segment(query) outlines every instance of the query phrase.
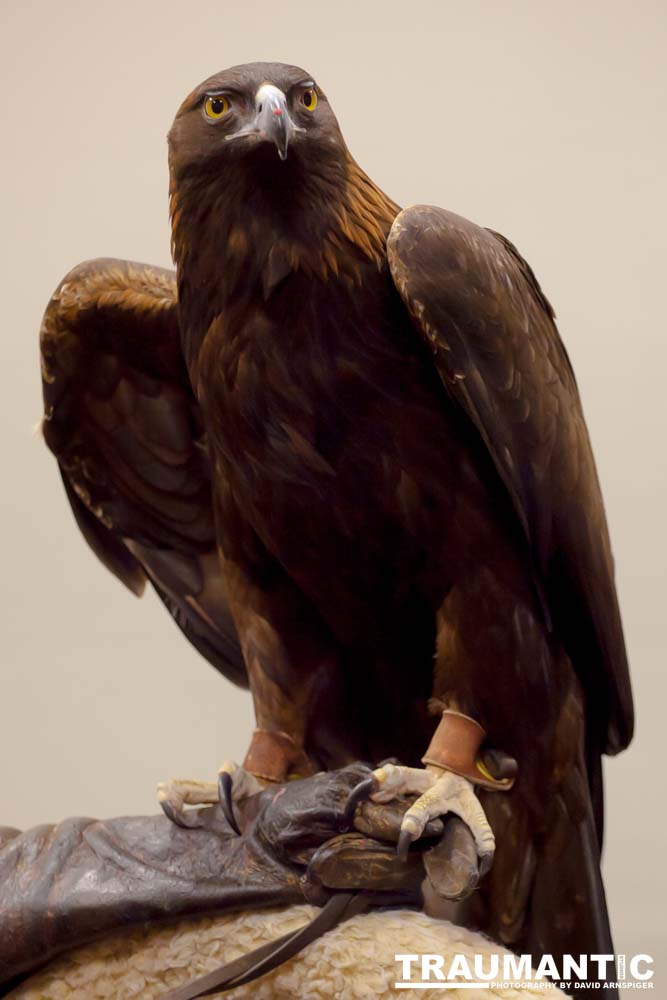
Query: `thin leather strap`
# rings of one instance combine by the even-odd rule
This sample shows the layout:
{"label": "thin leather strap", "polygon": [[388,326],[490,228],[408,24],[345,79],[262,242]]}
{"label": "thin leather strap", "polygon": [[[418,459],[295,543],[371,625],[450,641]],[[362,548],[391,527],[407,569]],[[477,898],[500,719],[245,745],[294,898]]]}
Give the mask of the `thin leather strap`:
{"label": "thin leather strap", "polygon": [[343,921],[370,908],[372,904],[372,893],[335,893],[316,916],[304,926],[254,950],[185,985],[162,996],[161,1000],[191,1000],[225,991],[252,981],[293,957],[314,940]]}

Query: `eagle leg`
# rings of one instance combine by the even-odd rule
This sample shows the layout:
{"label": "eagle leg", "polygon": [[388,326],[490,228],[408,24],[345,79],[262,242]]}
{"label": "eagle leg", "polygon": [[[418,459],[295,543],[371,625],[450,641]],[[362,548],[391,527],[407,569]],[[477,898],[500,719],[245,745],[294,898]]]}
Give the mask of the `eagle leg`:
{"label": "eagle leg", "polygon": [[[458,816],[468,827],[473,837],[478,854],[480,876],[485,874],[491,866],[495,849],[494,835],[474,790],[477,785],[493,791],[508,791],[514,784],[517,767],[513,758],[495,751],[482,753],[480,749],[486,734],[479,722],[457,710],[445,708],[423,758],[424,769],[408,768],[386,764],[374,772],[379,787],[371,793],[375,801],[389,801],[399,794],[414,792],[420,796],[405,814],[397,847],[399,855],[405,856],[412,842],[422,836],[425,825],[431,819],[449,812]],[[492,773],[488,766],[493,766],[497,773]]]}
{"label": "eagle leg", "polygon": [[474,791],[474,784],[466,778],[431,764],[422,769],[388,763],[372,772],[371,780],[367,779],[350,792],[348,806],[352,811],[366,792],[374,802],[387,803],[403,795],[418,794],[418,798],[404,814],[397,846],[398,856],[407,856],[410,845],[421,837],[428,822],[438,817],[451,813],[459,817],[467,825],[474,839],[479,860],[480,876],[489,871],[495,850],[495,838],[481,805]]}

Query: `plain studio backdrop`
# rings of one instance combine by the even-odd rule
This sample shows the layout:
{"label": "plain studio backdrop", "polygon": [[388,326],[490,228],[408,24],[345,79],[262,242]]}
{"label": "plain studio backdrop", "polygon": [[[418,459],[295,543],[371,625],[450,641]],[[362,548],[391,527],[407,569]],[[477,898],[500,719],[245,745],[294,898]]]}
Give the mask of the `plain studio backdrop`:
{"label": "plain studio backdrop", "polygon": [[54,287],[69,268],[86,257],[114,256],[170,265],[165,136],[181,99],[207,75],[232,64],[263,59],[297,63],[313,73],[328,94],[352,153],[376,182],[401,204],[424,202],[446,207],[509,236],[531,263],[551,300],[577,375],[606,500],[638,710],[638,736],[628,753],[607,763],[607,826],[604,870],[618,952],[659,954],[667,884],[665,872],[665,569],[665,265],[666,87],[667,7],[661,2],[377,2],[258,2],[39,2],[3,3],[2,8],[2,301],[2,712],[0,728],[0,823],[24,826],[77,814],[105,816],[156,811],[155,782],[169,776],[213,777],[223,758],[242,759],[252,726],[251,698],[220,677],[185,641],[151,593],[139,602],[96,561],[75,526],[52,458],[33,430],[41,411],[37,339],[42,312]]}

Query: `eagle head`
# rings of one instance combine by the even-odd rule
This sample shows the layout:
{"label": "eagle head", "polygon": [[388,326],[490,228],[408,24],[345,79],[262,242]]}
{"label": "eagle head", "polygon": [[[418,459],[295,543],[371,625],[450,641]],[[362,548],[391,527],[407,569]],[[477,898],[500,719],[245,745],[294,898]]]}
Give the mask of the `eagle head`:
{"label": "eagle head", "polygon": [[252,288],[259,281],[266,296],[290,273],[314,273],[324,278],[343,273],[358,282],[365,262],[380,266],[385,256],[385,236],[398,209],[363,173],[350,155],[326,95],[308,72],[291,65],[261,62],[233,67],[204,80],[185,100],[178,111],[168,137],[173,251],[179,278],[179,297],[182,303],[189,301],[188,289],[196,289],[198,304],[210,297],[206,315],[243,287]]}
{"label": "eagle head", "polygon": [[172,177],[194,172],[239,167],[247,171],[254,165],[270,163],[273,168],[280,161],[305,159],[311,165],[345,161],[347,151],[336,119],[325,95],[310,74],[298,67],[276,63],[261,62],[233,67],[214,75],[195,88],[180,107],[168,136]]}

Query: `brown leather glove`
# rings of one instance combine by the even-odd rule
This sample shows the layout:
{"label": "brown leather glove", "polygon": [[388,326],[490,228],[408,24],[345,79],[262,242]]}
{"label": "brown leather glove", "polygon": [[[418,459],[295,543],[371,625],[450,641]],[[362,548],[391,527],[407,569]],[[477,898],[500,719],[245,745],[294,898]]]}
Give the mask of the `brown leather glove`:
{"label": "brown leather glove", "polygon": [[245,802],[239,814],[241,835],[233,833],[218,806],[201,809],[202,828],[180,829],[163,816],[121,818],[102,821],[80,817],[23,832],[9,831],[0,840],[0,984],[8,985],[64,951],[133,924],[173,920],[188,916],[310,901],[321,905],[338,889],[367,889],[378,893],[378,903],[421,907],[421,883],[424,876],[421,849],[434,845],[444,832],[441,820],[432,822],[426,838],[404,863],[397,858],[394,847],[406,801],[393,807],[365,803],[357,809],[352,830],[344,831],[344,808],[350,791],[369,771],[364,765],[357,764],[335,771],[272,787]]}

